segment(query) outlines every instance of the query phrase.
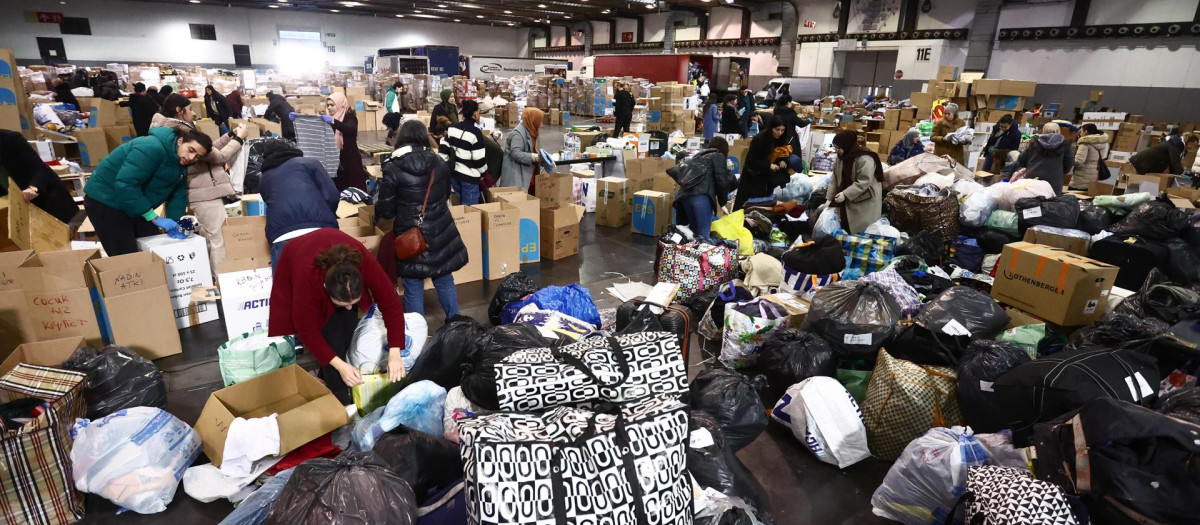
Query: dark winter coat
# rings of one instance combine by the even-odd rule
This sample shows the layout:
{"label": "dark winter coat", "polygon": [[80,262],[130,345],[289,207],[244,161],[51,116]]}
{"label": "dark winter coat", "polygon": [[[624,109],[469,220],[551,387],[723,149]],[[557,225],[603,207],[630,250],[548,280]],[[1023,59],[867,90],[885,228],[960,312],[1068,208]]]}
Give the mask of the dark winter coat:
{"label": "dark winter coat", "polygon": [[141,94],[135,93],[130,95],[127,105],[130,109],[133,123],[137,137],[146,136],[148,132],[155,114],[159,111],[159,105],[154,102],[149,96],[143,93]]}
{"label": "dark winter coat", "polygon": [[737,181],[728,168],[727,156],[716,149],[703,149],[693,157],[685,161],[684,165],[692,165],[696,168],[705,170],[707,174],[702,183],[691,188],[681,188],[676,194],[674,201],[678,219],[685,220],[687,216],[683,208],[683,199],[695,195],[707,195],[710,199],[713,211],[725,204],[729,193],[737,187]]}
{"label": "dark winter coat", "polygon": [[[38,154],[20,132],[10,130],[0,129],[0,167],[19,188],[25,189],[31,186],[37,188],[39,196],[30,202],[36,206],[46,211],[62,222],[69,223],[79,209],[57,175],[43,162]],[[18,195],[12,195],[10,199],[23,198]],[[7,191],[8,187],[6,184],[0,194]]]}
{"label": "dark winter coat", "polygon": [[725,134],[735,134],[744,136],[745,130],[742,125],[742,121],[737,109],[726,104],[721,107],[721,116],[720,133]]}
{"label": "dark winter coat", "polygon": [[272,93],[267,94],[269,103],[265,115],[268,120],[281,123],[281,134],[284,138],[292,140],[296,139],[294,124],[289,115],[294,112],[294,108],[280,95]]}
{"label": "dark winter coat", "polygon": [[1170,173],[1178,175],[1183,174],[1182,158],[1184,151],[1177,142],[1164,140],[1152,147],[1135,154],[1130,158],[1130,162],[1139,174],[1158,173]]}
{"label": "dark winter coat", "polygon": [[887,160],[890,165],[898,164],[908,159],[924,153],[924,148],[922,144],[913,144],[911,139],[902,139],[895,144],[889,154]]}
{"label": "dark winter coat", "polygon": [[230,117],[231,110],[225,97],[218,93],[213,95],[204,95],[205,106],[208,117],[218,124],[225,124]]}
{"label": "dark winter coat", "polygon": [[1074,167],[1074,150],[1066,141],[1064,136],[1057,133],[1049,133],[1035,136],[1026,149],[1020,155],[1017,162],[1020,167],[1026,168],[1025,178],[1042,180],[1048,182],[1057,195],[1061,195],[1063,188],[1064,175]]}
{"label": "dark winter coat", "polygon": [[[800,156],[803,149],[799,143],[799,137],[797,132],[797,128],[803,128],[809,126],[812,121],[799,117],[795,110],[790,107],[784,106],[776,106],[773,111],[785,124],[785,138],[788,144],[792,146],[793,153]],[[762,124],[765,128],[766,123]]]}
{"label": "dark winter coat", "polygon": [[764,131],[752,139],[746,154],[741,176],[738,182],[738,190],[735,200],[734,210],[742,208],[748,199],[768,197],[772,196],[775,188],[786,184],[789,178],[788,172],[784,170],[771,171],[772,159],[776,148],[788,145],[786,133],[777,140],[773,138],[769,131]]}
{"label": "dark winter coat", "polygon": [[[428,187],[428,199],[421,231],[427,247],[425,252],[412,260],[397,260],[397,275],[406,278],[437,278],[463,268],[468,263],[468,255],[449,209],[448,200],[451,193],[451,176],[449,167],[435,151],[421,145],[405,144],[395,151],[390,159],[384,164],[378,199],[375,206],[376,216],[383,221],[394,219],[392,231],[398,235],[417,225]],[[430,185],[431,172],[434,179]]]}
{"label": "dark winter coat", "polygon": [[352,187],[367,190],[366,184],[367,174],[362,162],[362,155],[359,151],[357,145],[358,123],[356,114],[352,111],[347,111],[343,121],[335,121],[330,125],[336,130],[341,132],[343,143],[339,155],[339,166],[334,183],[339,191]]}
{"label": "dark winter coat", "polygon": [[[272,159],[276,154],[269,150],[264,153],[263,169],[259,188],[261,197],[268,209],[266,231],[267,238],[272,243],[283,234],[306,228],[338,228],[336,212],[339,201],[339,193],[325,169],[318,159],[292,156],[280,162],[278,158]],[[292,155],[280,151],[279,157]]]}
{"label": "dark winter coat", "polygon": [[635,104],[634,98],[630,92],[626,90],[619,90],[614,97],[614,117],[619,122],[630,122]]}

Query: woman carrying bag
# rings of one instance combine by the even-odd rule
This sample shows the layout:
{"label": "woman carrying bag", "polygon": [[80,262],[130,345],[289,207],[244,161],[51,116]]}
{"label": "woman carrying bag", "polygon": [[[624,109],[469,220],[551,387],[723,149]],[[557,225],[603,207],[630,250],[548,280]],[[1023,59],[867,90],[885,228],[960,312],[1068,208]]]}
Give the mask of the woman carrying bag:
{"label": "woman carrying bag", "polygon": [[449,167],[430,145],[430,137],[424,124],[411,119],[402,124],[397,133],[399,146],[384,165],[376,209],[380,230],[394,232],[397,274],[403,280],[405,312],[424,314],[424,279],[431,278],[447,320],[459,314],[456,292],[452,273],[467,265],[468,256],[449,210],[448,200],[451,193],[451,176]]}

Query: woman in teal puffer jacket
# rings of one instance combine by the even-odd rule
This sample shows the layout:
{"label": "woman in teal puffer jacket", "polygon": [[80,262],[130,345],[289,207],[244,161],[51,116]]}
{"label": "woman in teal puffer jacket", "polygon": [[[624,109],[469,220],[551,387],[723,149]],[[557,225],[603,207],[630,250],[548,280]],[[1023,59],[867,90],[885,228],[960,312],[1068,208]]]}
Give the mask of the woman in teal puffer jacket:
{"label": "woman in teal puffer jacket", "polygon": [[[206,135],[193,129],[151,128],[148,135],[123,144],[107,156],[95,170],[85,187],[84,206],[105,251],[109,257],[137,252],[137,238],[159,234],[159,228],[174,237],[183,237],[176,220],[185,212],[187,204],[187,167],[212,151],[212,140]],[[165,217],[158,216],[154,209],[166,202]]]}

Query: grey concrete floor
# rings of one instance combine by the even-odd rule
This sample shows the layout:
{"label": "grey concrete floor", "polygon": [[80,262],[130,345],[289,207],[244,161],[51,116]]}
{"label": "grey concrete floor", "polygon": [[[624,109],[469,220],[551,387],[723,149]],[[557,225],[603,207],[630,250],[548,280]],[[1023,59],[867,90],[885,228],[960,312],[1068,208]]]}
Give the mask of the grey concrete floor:
{"label": "grey concrete floor", "polygon": [[[893,523],[872,515],[869,500],[891,463],[872,458],[843,470],[816,460],[787,430],[771,422],[765,432],[737,455],[767,490],[771,515],[779,525]],[[627,278],[652,284],[656,239],[632,233],[628,227],[619,229],[595,227],[593,215],[585,216],[580,227],[580,254],[559,260],[522,265],[522,269],[541,286],[577,283],[587,288],[600,309],[615,308],[620,302],[607,293],[606,288]],[[195,423],[209,394],[222,386],[217,359],[217,348],[226,338],[219,320],[181,331],[184,353],[155,361],[164,372],[169,389],[167,410],[189,424]],[[90,525],[111,524],[129,525],[148,524],[196,525],[217,523],[233,509],[225,499],[206,504],[186,496],[181,487],[165,512],[153,515],[116,514],[116,506],[98,496],[87,496],[87,516],[81,523]],[[498,282],[481,281],[457,286],[461,312],[487,324],[487,309]],[[431,333],[445,322],[432,289],[426,294],[427,316]],[[706,366],[698,341],[693,339],[688,375],[693,376]],[[543,147],[551,151],[561,146],[561,128],[549,127],[542,132]],[[308,369],[316,367],[310,355],[303,353],[297,361]],[[361,142],[382,142],[381,133],[364,133]],[[208,462],[202,455],[198,462]]]}

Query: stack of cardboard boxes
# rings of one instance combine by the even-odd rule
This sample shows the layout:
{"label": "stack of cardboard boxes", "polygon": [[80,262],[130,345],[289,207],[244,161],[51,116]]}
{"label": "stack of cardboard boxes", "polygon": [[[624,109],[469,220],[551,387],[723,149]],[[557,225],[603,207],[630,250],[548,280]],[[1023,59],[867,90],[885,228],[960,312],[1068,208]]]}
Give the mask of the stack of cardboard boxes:
{"label": "stack of cardboard boxes", "polygon": [[886,155],[890,152],[892,145],[899,141],[907,131],[915,125],[916,120],[917,108],[895,108],[885,110],[885,117],[880,129],[867,133],[866,139],[868,148],[878,153],[886,159]]}
{"label": "stack of cardboard boxes", "polygon": [[685,99],[691,97],[694,91],[691,85],[668,82],[664,82],[650,89],[651,96],[644,99],[647,106],[647,131],[661,131],[670,132],[681,129],[686,136],[695,135],[695,125],[694,110],[685,110]]}
{"label": "stack of cardboard boxes", "polygon": [[0,49],[0,129],[19,130],[29,139],[34,138],[33,133],[34,122],[32,106],[21,78],[18,73],[17,63],[12,49]]}
{"label": "stack of cardboard boxes", "polygon": [[1036,89],[1036,82],[999,79],[980,79],[973,82],[972,89],[973,101],[970,108],[976,112],[976,122],[984,122],[993,123],[997,122],[1005,115],[1016,117],[1018,112],[1023,111],[1026,106],[1026,97],[1033,97]]}

